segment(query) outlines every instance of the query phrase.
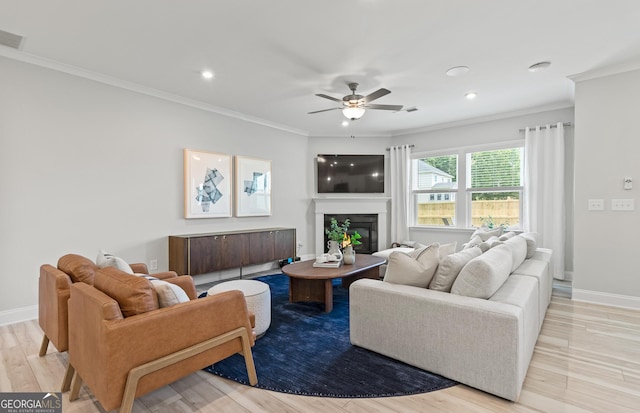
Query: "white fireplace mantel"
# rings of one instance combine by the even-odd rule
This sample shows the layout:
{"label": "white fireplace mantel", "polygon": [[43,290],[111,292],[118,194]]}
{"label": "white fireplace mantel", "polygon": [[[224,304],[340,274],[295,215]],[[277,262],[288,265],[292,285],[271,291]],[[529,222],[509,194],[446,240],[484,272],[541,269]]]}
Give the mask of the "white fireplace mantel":
{"label": "white fireplace mantel", "polygon": [[388,205],[391,198],[383,197],[333,197],[329,198],[314,198],[315,210],[315,250],[316,256],[321,255],[324,251],[324,214],[377,214],[378,218],[377,226],[378,230],[378,242],[379,248],[387,245],[387,221]]}

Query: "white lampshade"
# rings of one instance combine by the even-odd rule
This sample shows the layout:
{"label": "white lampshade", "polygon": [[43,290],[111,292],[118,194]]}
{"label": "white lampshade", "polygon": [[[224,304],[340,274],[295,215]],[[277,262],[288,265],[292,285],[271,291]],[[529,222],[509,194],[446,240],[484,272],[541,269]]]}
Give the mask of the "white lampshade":
{"label": "white lampshade", "polygon": [[361,107],[356,106],[352,106],[350,107],[345,107],[342,111],[343,115],[347,118],[351,120],[355,120],[360,118],[364,115],[365,111],[365,109]]}

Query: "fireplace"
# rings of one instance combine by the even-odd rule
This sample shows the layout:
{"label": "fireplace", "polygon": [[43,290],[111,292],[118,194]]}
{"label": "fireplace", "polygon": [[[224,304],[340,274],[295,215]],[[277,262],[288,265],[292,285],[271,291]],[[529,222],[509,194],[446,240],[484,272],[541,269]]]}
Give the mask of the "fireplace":
{"label": "fireplace", "polygon": [[[387,238],[388,218],[387,214],[390,198],[384,197],[324,197],[314,198],[315,220],[315,255],[318,256],[327,251],[327,243],[324,230],[328,225],[327,219],[334,217],[342,222],[342,217],[351,219],[350,231],[357,230],[363,237],[368,236],[369,240],[356,250],[361,253],[368,253],[387,248]],[[373,223],[353,219],[360,215],[365,215],[376,218],[369,218]]]}
{"label": "fireplace", "polygon": [[[360,239],[361,245],[354,246],[354,250],[358,253],[370,254],[374,252],[378,251],[378,214],[324,214],[324,229],[329,227],[331,218],[335,218],[340,224],[346,219],[350,219],[349,234],[353,234],[355,230],[363,237]],[[326,248],[328,239],[325,233],[324,238],[324,244]]]}

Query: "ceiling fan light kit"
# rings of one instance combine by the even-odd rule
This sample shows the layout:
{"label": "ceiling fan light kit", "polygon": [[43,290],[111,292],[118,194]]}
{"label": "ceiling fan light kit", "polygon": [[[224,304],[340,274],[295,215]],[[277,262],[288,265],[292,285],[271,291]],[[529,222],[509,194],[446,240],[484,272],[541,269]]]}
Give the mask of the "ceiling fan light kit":
{"label": "ceiling fan light kit", "polygon": [[384,110],[398,111],[402,109],[402,105],[391,105],[369,104],[374,100],[391,93],[389,90],[382,88],[366,96],[355,94],[359,83],[349,83],[348,86],[352,92],[351,95],[344,96],[342,100],[323,94],[317,94],[315,95],[335,102],[341,102],[343,106],[311,112],[308,114],[313,114],[332,110],[341,109],[344,116],[353,121],[361,118],[367,109]]}
{"label": "ceiling fan light kit", "polygon": [[347,119],[354,120],[360,119],[364,114],[365,113],[365,109],[361,107],[355,106],[348,106],[350,107],[345,107],[342,111],[343,114]]}

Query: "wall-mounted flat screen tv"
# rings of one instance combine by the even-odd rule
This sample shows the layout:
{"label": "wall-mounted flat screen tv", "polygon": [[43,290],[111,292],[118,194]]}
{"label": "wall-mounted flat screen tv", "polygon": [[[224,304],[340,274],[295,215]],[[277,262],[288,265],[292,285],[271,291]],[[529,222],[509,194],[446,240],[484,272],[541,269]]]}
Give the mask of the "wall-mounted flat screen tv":
{"label": "wall-mounted flat screen tv", "polygon": [[318,193],[384,193],[384,155],[341,155],[319,154],[317,157],[317,189]]}

